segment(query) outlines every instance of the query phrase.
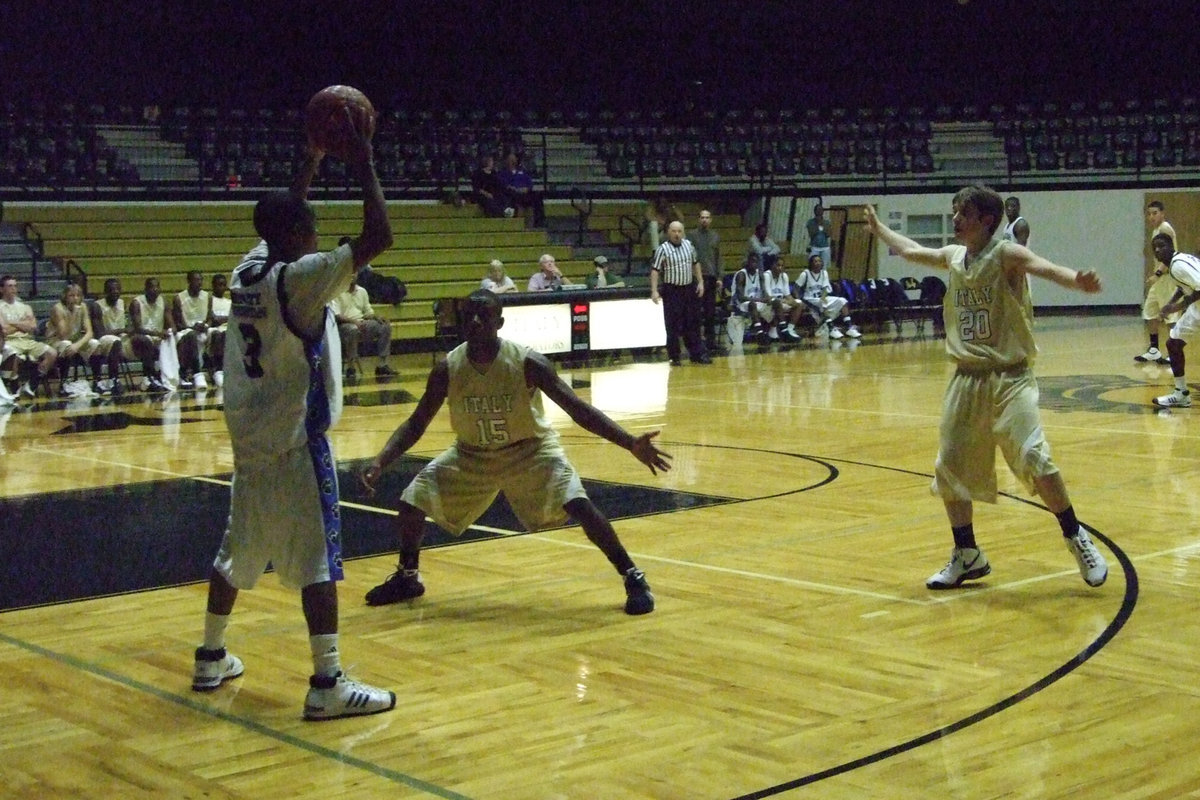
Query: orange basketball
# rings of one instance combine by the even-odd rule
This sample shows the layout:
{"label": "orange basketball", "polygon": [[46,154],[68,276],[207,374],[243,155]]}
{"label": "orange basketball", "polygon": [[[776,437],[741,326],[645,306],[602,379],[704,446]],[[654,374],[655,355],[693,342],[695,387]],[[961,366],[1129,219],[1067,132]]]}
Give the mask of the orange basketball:
{"label": "orange basketball", "polygon": [[353,135],[351,125],[344,110],[351,107],[363,110],[372,118],[375,114],[373,106],[365,94],[353,87],[344,85],[334,85],[325,88],[313,95],[305,110],[305,132],[313,143],[328,154],[345,159],[349,138]]}

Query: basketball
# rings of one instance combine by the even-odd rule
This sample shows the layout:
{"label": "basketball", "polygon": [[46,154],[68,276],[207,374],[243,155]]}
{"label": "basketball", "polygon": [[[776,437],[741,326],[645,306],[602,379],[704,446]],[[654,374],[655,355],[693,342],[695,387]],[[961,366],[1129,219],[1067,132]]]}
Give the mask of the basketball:
{"label": "basketball", "polygon": [[334,85],[325,88],[314,94],[308,103],[305,114],[305,132],[313,143],[328,154],[345,159],[347,152],[348,139],[352,135],[345,112],[347,108],[360,110],[370,118],[374,117],[375,112],[372,104],[365,94],[353,87],[344,85]]}

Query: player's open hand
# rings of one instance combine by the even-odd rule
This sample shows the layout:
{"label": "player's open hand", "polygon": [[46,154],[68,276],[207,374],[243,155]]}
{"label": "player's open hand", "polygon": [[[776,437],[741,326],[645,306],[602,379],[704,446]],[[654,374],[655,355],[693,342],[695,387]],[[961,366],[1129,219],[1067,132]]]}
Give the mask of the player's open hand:
{"label": "player's open hand", "polygon": [[350,104],[343,110],[346,118],[342,124],[348,128],[349,132],[346,137],[347,145],[346,159],[351,163],[369,162],[373,157],[372,139],[375,132],[376,119],[374,114],[370,111],[357,105]]}
{"label": "player's open hand", "polygon": [[377,464],[371,464],[360,473],[360,479],[368,496],[374,496],[376,489],[376,485],[383,469]]}
{"label": "player's open hand", "polygon": [[656,447],[652,440],[659,435],[659,431],[653,431],[642,435],[636,438],[630,450],[637,459],[648,467],[653,474],[657,474],[660,470],[664,472],[669,471],[671,467],[670,460],[672,456]]}
{"label": "player's open hand", "polygon": [[1092,270],[1081,271],[1076,274],[1075,283],[1081,290],[1087,293],[1099,293],[1102,288],[1101,280],[1098,274]]}
{"label": "player's open hand", "polygon": [[878,233],[879,221],[874,209],[873,205],[867,203],[864,207],[864,219],[869,230],[874,233]]}

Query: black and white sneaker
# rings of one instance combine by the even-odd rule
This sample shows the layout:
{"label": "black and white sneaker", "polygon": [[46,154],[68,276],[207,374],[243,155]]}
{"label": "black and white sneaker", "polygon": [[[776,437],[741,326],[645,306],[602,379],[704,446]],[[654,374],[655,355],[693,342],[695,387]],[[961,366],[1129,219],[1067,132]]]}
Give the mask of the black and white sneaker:
{"label": "black and white sneaker", "polygon": [[212,691],[219,687],[224,681],[240,677],[244,671],[243,663],[238,657],[227,653],[225,649],[209,650],[202,648],[196,648],[195,655],[193,682],[193,691]]}
{"label": "black and white sneaker", "polygon": [[628,615],[641,615],[650,613],[654,610],[655,602],[644,573],[635,567],[626,572],[624,581],[627,597],[624,610]]}
{"label": "black and white sneaker", "polygon": [[395,708],[395,692],[374,687],[350,679],[340,672],[335,677],[312,675],[304,707],[304,719],[309,720],[323,720],[379,713]]}
{"label": "black and white sneaker", "polygon": [[933,590],[951,589],[960,586],[964,581],[980,579],[991,573],[990,564],[982,551],[976,548],[955,548],[952,552],[950,559],[945,567],[926,580],[926,587]]}
{"label": "black and white sneaker", "polygon": [[425,588],[417,571],[408,572],[401,570],[397,570],[383,583],[369,590],[365,596],[367,604],[373,606],[385,605],[418,598],[425,593]]}

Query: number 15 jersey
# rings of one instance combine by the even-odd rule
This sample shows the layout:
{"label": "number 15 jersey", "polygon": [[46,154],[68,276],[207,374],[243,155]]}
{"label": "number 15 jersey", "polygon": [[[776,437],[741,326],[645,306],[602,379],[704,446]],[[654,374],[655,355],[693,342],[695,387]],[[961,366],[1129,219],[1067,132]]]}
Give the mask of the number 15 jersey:
{"label": "number 15 jersey", "polygon": [[353,257],[348,244],[326,253],[309,254],[292,263],[267,263],[267,250],[264,242],[247,254],[230,279],[231,306],[224,357],[224,409],[236,463],[269,459],[322,438],[342,412],[341,349],[334,318],[325,305],[343,289],[353,268]]}
{"label": "number 15 jersey", "polygon": [[1003,270],[1003,252],[1009,244],[999,239],[993,239],[973,258],[968,259],[966,246],[953,246],[949,266],[949,285],[944,301],[943,315],[945,324],[947,354],[962,367],[969,369],[997,369],[1024,363],[1032,366],[1037,354],[1033,333],[1033,310],[1028,282],[1023,276],[1013,284]]}
{"label": "number 15 jersey", "polygon": [[451,423],[460,447],[471,450],[497,450],[523,440],[535,437],[558,437],[545,419],[540,389],[527,387],[524,369],[525,360],[530,351],[528,347],[502,338],[496,359],[482,373],[469,361],[466,342],[458,346],[446,356],[449,375],[448,399],[451,415]]}

